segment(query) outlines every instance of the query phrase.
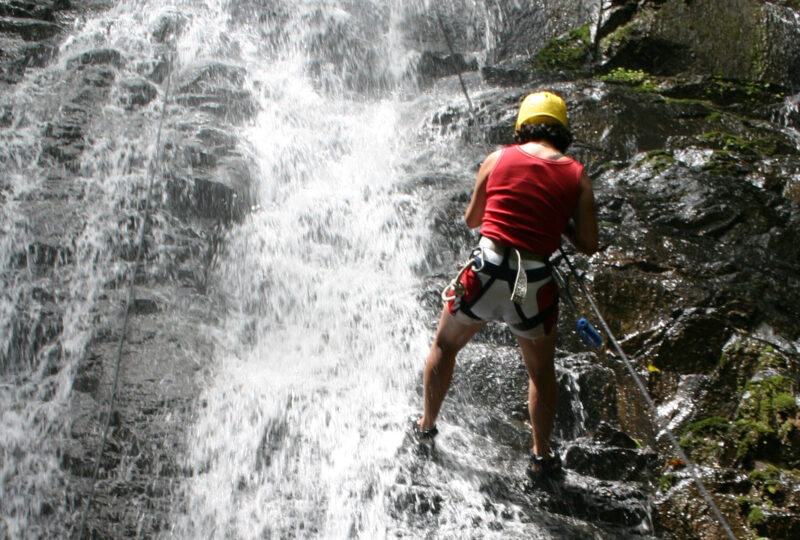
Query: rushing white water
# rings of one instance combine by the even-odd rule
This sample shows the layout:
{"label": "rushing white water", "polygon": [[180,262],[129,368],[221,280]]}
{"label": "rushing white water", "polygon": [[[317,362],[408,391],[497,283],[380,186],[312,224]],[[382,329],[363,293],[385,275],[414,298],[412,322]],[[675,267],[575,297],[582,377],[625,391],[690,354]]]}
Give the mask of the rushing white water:
{"label": "rushing white water", "polygon": [[[65,103],[55,102],[69,59],[89,49],[119,50],[124,61],[114,68],[117,79],[142,79],[172,50],[175,84],[185,84],[206,65],[219,69],[232,102],[253,100],[237,121],[235,103],[222,103],[220,115],[186,103],[209,96],[186,92],[173,98],[166,114],[167,165],[179,163],[185,134],[200,126],[235,135],[235,158],[245,165],[253,208],[227,230],[206,287],[220,323],[205,331],[215,347],[209,358],[189,350],[208,370],[197,403],[195,424],[187,427],[187,454],[177,458],[191,473],[177,489],[168,535],[181,538],[416,537],[429,534],[432,522],[439,537],[553,537],[516,501],[486,495],[483,479],[516,467],[525,455],[519,449],[486,443],[486,436],[441,418],[441,450],[454,462],[413,464],[403,443],[406,420],[422,407],[417,391],[436,313],[421,312],[418,297],[433,204],[435,187],[415,184],[415,178],[434,170],[444,178],[457,178],[463,193],[469,193],[476,158],[451,139],[427,132],[422,125],[438,109],[465,100],[454,80],[422,93],[416,86],[413,69],[420,41],[443,42],[433,8],[456,13],[466,22],[461,40],[486,45],[495,42],[487,4],[461,0],[443,3],[366,0],[213,0],[166,5],[149,0],[126,1],[95,18],[81,19],[60,50],[59,62],[21,82],[13,101],[16,111],[36,102],[35,112],[4,134],[2,162],[14,164],[2,179],[8,194],[0,221],[3,274],[17,280],[4,290],[2,340],[6,350],[15,337],[9,321],[22,318],[19,306],[30,306],[29,318],[46,314],[46,301],[20,302],[19,295],[34,297],[40,281],[58,291],[64,328],[56,341],[34,354],[27,364],[4,370],[0,391],[2,447],[2,536],[68,536],[60,523],[77,521],[74,501],[55,509],[46,505],[71,487],[58,451],[69,436],[65,420],[76,370],[98,325],[99,302],[120,303],[129,266],[119,254],[130,248],[143,197],[165,90],[137,114],[126,112],[120,99],[107,99],[87,128],[86,143],[68,187],[86,194],[77,208],[82,228],[69,248],[70,261],[43,275],[34,269],[20,279],[15,255],[42,240],[27,201],[49,181],[39,160],[41,126],[59,116]],[[158,277],[168,274],[169,254],[157,246],[169,233],[164,213],[151,216],[152,249],[146,273]],[[166,24],[179,28],[172,41],[152,38]],[[486,414],[462,402],[465,417]],[[157,204],[168,199],[163,184],[156,189]],[[466,355],[482,350],[471,344]]]}
{"label": "rushing white water", "polygon": [[[418,53],[404,46],[400,19],[409,13],[433,21],[425,3],[320,1],[290,2],[207,1],[170,5],[140,0],[125,2],[93,18],[79,18],[53,66],[30,74],[4,102],[14,106],[14,130],[3,131],[4,194],[0,253],[3,263],[2,342],[5,358],[24,362],[6,366],[0,391],[2,446],[2,537],[66,535],[60,527],[64,509],[50,506],[69,482],[59,460],[75,372],[97,325],[98,300],[122,299],[122,287],[109,291],[109,283],[124,283],[129,264],[119,262],[119,251],[131,246],[133,228],[119,225],[136,222],[154,146],[161,105],[157,98],[135,116],[129,116],[111,84],[111,95],[83,128],[87,143],[63,187],[85,195],[75,209],[81,231],[37,231],[35,198],[49,180],[39,141],[43,128],[71,106],[63,77],[70,59],[88,50],[106,48],[121,52],[116,79],[142,77],[167,47],[174,48],[174,79],[208,62],[222,62],[244,70],[243,89],[255,98],[257,113],[239,128],[237,149],[256,171],[252,197],[259,207],[229,232],[210,282],[210,294],[223,305],[224,315],[213,358],[204,359],[213,368],[198,424],[190,430],[188,464],[195,473],[186,486],[186,515],[176,512],[174,534],[187,537],[275,535],[367,536],[387,528],[382,492],[394,479],[394,461],[406,417],[420,406],[408,390],[417,379],[430,337],[416,301],[417,274],[426,228],[426,201],[403,188],[411,155],[431,149],[415,147],[421,111],[410,98],[416,90],[407,69]],[[36,298],[37,286],[57,290],[62,330],[54,342],[25,356],[14,352],[20,340],[15,321],[30,322],[47,316],[47,303]],[[44,238],[65,262],[44,273],[32,267],[32,248]],[[153,31],[166,22],[181,28],[174,43],[154,44]],[[180,109],[169,108],[165,138],[175,140],[185,118]],[[20,252],[27,252],[28,276],[16,271]],[[148,273],[159,274],[162,255],[155,251]],[[157,214],[150,228],[157,243],[162,232]]]}
{"label": "rushing white water", "polygon": [[[224,337],[216,345],[214,376],[202,398],[202,414],[190,433],[188,465],[195,472],[186,485],[186,515],[176,517],[175,533],[182,537],[381,537],[390,529],[384,493],[397,480],[396,456],[404,434],[404,419],[420,405],[410,401],[409,387],[419,374],[429,340],[414,293],[425,230],[425,202],[399,188],[406,181],[402,167],[414,150],[416,125],[403,119],[416,117],[405,103],[389,94],[371,100],[347,90],[348,78],[363,76],[397,85],[399,47],[396,23],[400,5],[323,2],[294,5],[287,12],[289,32],[266,61],[251,28],[226,25],[224,8],[219,13],[220,20],[195,21],[178,49],[196,47],[195,35],[214,40],[217,32],[238,43],[260,106],[260,112],[243,135],[253,148],[259,171],[255,197],[260,206],[228,235],[214,272],[212,289],[227,302]],[[317,77],[310,77],[307,67],[315,58],[314,44],[322,37],[325,46],[377,61],[373,66],[320,66]],[[341,28],[356,35],[344,43],[324,41]],[[368,54],[351,46],[371,37]]]}

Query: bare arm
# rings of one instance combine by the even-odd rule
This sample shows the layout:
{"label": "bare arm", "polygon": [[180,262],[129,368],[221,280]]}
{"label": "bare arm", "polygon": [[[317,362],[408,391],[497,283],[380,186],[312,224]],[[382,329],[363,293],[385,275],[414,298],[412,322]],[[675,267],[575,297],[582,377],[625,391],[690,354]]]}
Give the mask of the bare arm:
{"label": "bare arm", "polygon": [[499,156],[501,151],[499,150],[490,154],[483,162],[478,172],[471,199],[464,216],[466,223],[469,228],[473,228],[477,227],[481,224],[486,205],[486,182]]}
{"label": "bare arm", "polygon": [[569,225],[564,233],[577,250],[585,254],[590,255],[597,251],[598,245],[598,227],[591,181],[584,169],[580,179],[578,199],[572,217],[575,226]]}

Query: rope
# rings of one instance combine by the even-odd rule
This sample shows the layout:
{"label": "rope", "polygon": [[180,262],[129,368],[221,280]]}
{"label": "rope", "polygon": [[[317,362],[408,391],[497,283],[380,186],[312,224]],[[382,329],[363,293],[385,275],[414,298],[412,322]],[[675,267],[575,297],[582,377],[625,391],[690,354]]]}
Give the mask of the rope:
{"label": "rope", "polygon": [[[434,9],[440,29],[447,45],[449,51],[452,57],[455,58],[455,52],[448,33],[445,28],[439,9],[435,6]],[[468,93],[468,91],[462,75],[462,71],[460,69],[456,72],[458,77],[462,91],[466,99],[470,116],[474,125],[475,120],[472,102]]]}
{"label": "rope", "polygon": [[[108,436],[114,403],[118,385],[122,351],[131,309],[135,299],[135,279],[138,273],[143,255],[144,238],[150,211],[150,205],[156,169],[163,158],[160,141],[169,97],[173,64],[173,52],[169,56],[167,80],[157,132],[155,144],[156,152],[155,158],[151,162],[150,172],[143,213],[138,236],[137,254],[130,278],[129,287],[121,333],[117,348],[112,387],[108,402],[106,422],[103,431],[100,445],[93,472],[89,494],[83,512],[78,536],[79,540],[84,537],[87,518],[93,499],[101,462]],[[178,17],[176,12],[175,23],[177,28]]]}
{"label": "rope", "polygon": [[728,523],[704,485],[694,465],[689,459],[681,447],[677,439],[669,428],[664,425],[655,405],[648,392],[646,387],[638,375],[609,328],[593,298],[586,288],[582,279],[564,250],[561,246],[559,249],[562,256],[567,263],[582,292],[590,304],[602,327],[617,352],[624,362],[625,366],[635,382],[646,403],[653,413],[654,422],[661,432],[664,432],[689,471],[698,489],[709,506],[730,540],[737,540]]}

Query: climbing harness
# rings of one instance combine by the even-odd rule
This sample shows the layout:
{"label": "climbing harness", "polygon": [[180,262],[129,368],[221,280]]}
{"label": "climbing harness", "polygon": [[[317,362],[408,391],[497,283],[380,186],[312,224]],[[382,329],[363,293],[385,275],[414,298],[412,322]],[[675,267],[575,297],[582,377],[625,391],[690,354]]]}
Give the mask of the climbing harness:
{"label": "climbing harness", "polygon": [[593,298],[587,289],[581,276],[561,246],[559,249],[561,256],[566,262],[580,289],[592,308],[609,340],[623,361],[626,368],[633,379],[646,403],[653,414],[653,421],[660,432],[665,434],[674,448],[676,453],[685,464],[698,489],[709,506],[730,540],[737,540],[730,527],[730,526],[704,485],[694,464],[690,461],[673,433],[663,422],[655,404],[649,394],[646,387],[636,372],[632,364],[622,350],[603,317]]}
{"label": "climbing harness", "polygon": [[[112,388],[108,402],[105,425],[103,430],[99,449],[92,476],[90,490],[85,504],[78,535],[79,540],[84,537],[87,517],[92,503],[100,467],[107,440],[111,422],[114,403],[118,385],[122,351],[131,310],[135,300],[135,282],[144,252],[144,238],[149,217],[154,182],[157,166],[163,159],[163,154],[160,142],[170,91],[173,67],[173,59],[174,51],[169,56],[166,86],[157,131],[155,143],[155,156],[151,161],[148,184],[142,218],[138,234],[136,259],[130,277],[129,286],[122,327],[117,349]],[[175,27],[177,28],[178,13],[175,17]]]}
{"label": "climbing harness", "polygon": [[459,297],[463,297],[466,292],[464,286],[461,282],[461,278],[468,269],[478,272],[484,268],[484,261],[483,248],[479,247],[474,249],[469,259],[466,261],[457,274],[445,287],[442,291],[440,296],[444,302],[452,301]]}
{"label": "climbing harness", "polygon": [[[441,297],[444,302],[448,302],[464,296],[466,291],[461,279],[465,272],[470,269],[476,272],[484,271],[494,277],[513,283],[510,300],[517,304],[522,304],[526,300],[528,285],[528,276],[523,264],[523,257],[518,248],[504,248],[514,253],[517,264],[516,272],[510,269],[505,258],[503,264],[499,266],[486,262],[483,246],[479,246],[473,250],[470,257],[461,268],[457,274],[442,291]],[[498,246],[492,241],[485,237],[481,241],[491,243],[494,247]]]}

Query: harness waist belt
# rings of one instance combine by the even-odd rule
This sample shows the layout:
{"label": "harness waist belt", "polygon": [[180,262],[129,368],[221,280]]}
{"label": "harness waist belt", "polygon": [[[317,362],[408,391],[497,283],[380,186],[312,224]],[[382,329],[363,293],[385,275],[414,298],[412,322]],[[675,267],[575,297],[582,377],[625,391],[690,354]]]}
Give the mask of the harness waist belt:
{"label": "harness waist belt", "polygon": [[[527,281],[534,282],[549,278],[551,274],[551,268],[546,256],[539,254],[533,254],[526,251],[527,256],[523,255],[523,250],[502,246],[490,238],[482,237],[478,245],[482,248],[482,264],[477,271],[482,272],[492,277],[514,284],[518,279],[518,269],[521,263]],[[519,252],[521,260],[511,256],[515,251]],[[533,268],[525,268],[526,263],[532,263]]]}
{"label": "harness waist belt", "polygon": [[[517,271],[510,268],[506,265],[497,265],[485,260],[484,264],[480,271],[494,278],[513,283],[517,278]],[[525,273],[528,282],[534,282],[546,279],[551,276],[551,269],[549,265],[545,265],[537,268],[527,269]]]}
{"label": "harness waist belt", "polygon": [[[523,262],[532,261],[547,263],[549,259],[549,255],[534,253],[521,248],[510,247],[512,250],[515,249],[519,252],[522,258]],[[479,242],[480,246],[491,250],[497,253],[501,258],[505,251],[509,246],[505,246],[490,238],[482,236]]]}

